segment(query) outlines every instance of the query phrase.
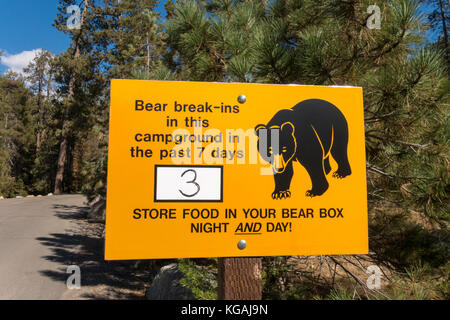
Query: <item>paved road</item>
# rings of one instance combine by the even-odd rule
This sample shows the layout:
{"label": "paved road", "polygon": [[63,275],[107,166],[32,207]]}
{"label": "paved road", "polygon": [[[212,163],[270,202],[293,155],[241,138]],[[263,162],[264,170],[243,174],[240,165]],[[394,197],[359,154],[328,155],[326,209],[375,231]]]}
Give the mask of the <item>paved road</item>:
{"label": "paved road", "polygon": [[0,200],[0,299],[61,299],[68,291],[63,278],[67,269],[67,259],[59,259],[57,253],[65,243],[63,239],[70,239],[71,230],[75,227],[75,219],[80,216],[80,212],[85,206],[85,198],[80,195],[64,195],[60,196],[48,196],[36,198],[10,199]]}

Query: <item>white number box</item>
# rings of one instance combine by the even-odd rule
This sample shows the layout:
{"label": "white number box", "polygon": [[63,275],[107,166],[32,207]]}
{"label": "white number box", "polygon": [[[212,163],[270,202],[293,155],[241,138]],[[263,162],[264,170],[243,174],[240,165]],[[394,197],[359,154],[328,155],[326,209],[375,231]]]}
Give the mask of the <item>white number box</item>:
{"label": "white number box", "polygon": [[183,165],[155,165],[154,198],[154,202],[223,202],[223,166]]}

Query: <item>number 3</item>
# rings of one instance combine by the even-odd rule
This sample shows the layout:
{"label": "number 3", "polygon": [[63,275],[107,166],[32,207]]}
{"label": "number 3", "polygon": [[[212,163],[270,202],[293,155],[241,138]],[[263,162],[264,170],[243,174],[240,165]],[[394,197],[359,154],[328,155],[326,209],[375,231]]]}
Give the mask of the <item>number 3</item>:
{"label": "number 3", "polygon": [[200,190],[200,186],[199,185],[196,181],[197,177],[197,173],[195,170],[191,169],[184,171],[181,176],[182,178],[186,173],[191,172],[195,173],[194,174],[194,179],[191,179],[193,180],[185,182],[188,184],[193,184],[197,187],[197,191],[195,193],[191,194],[187,194],[180,190],[178,190],[183,196],[188,197],[193,197],[198,194]]}

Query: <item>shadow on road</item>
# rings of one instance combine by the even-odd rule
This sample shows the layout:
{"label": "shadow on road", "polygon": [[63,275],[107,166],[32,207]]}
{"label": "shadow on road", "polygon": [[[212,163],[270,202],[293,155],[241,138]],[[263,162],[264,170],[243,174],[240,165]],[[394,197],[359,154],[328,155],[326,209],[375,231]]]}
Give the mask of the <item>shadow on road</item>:
{"label": "shadow on road", "polygon": [[88,206],[65,205],[56,204],[53,207],[55,212],[55,216],[56,216],[62,219],[74,220],[85,219],[87,215],[89,208]]}
{"label": "shadow on road", "polygon": [[58,233],[51,234],[47,237],[36,238],[42,245],[50,247],[52,254],[43,258],[59,263],[61,267],[57,270],[49,270],[41,271],[42,274],[54,280],[66,283],[70,274],[66,273],[67,267],[71,265],[79,265],[81,272],[81,290],[76,290],[77,297],[84,299],[143,299],[144,284],[149,281],[149,272],[140,268],[134,268],[135,261],[112,261],[108,262],[104,260],[104,254],[103,224],[95,223],[88,223],[85,218],[88,207],[59,205],[54,205],[55,215],[61,219],[74,220],[75,227],[64,234]]}

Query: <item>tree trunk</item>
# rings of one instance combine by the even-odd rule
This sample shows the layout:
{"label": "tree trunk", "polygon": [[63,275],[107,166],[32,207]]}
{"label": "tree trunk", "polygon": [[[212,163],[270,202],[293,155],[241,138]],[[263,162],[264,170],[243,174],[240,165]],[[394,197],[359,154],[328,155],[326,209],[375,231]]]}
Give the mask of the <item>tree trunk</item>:
{"label": "tree trunk", "polygon": [[38,154],[40,149],[40,145],[41,139],[40,140],[41,134],[41,132],[39,130],[39,128],[36,134],[36,155]]}
{"label": "tree trunk", "polygon": [[42,109],[42,91],[43,83],[42,85],[44,75],[39,75],[38,92],[37,103],[38,109],[37,124],[36,143],[36,154],[38,154],[40,149],[40,132],[42,124]]}
{"label": "tree trunk", "polygon": [[[55,181],[54,194],[62,194],[63,190],[63,185],[64,171],[66,163],[67,157],[68,131],[68,110],[70,106],[72,100],[74,96],[74,91],[76,80],[77,73],[73,70],[70,76],[68,94],[67,98],[68,104],[65,109],[64,115],[61,135],[61,139],[59,151]],[[84,4],[82,13],[80,21],[80,29],[77,36],[73,40],[75,46],[74,57],[75,61],[80,55],[80,44],[84,21],[85,15],[88,8],[88,4],[89,0],[84,0]]]}
{"label": "tree trunk", "polygon": [[[66,160],[67,150],[67,134],[62,133],[58,159],[57,165],[57,169],[55,181],[54,194],[61,194],[63,191],[63,179]],[[64,121],[63,123],[62,132],[67,131],[67,121]]]}
{"label": "tree trunk", "polygon": [[146,39],[147,37],[146,42],[147,58],[147,71],[149,74],[150,66],[150,55],[149,38],[149,33],[147,30]]}

